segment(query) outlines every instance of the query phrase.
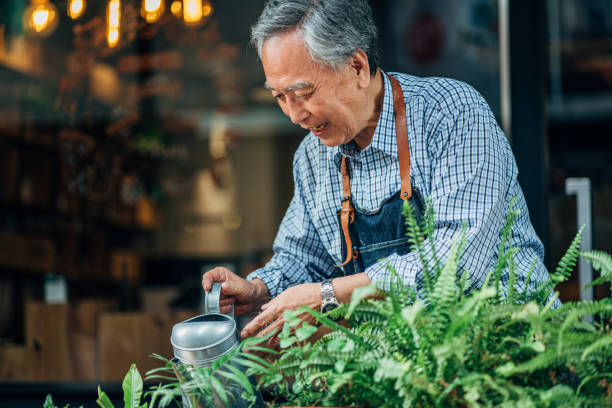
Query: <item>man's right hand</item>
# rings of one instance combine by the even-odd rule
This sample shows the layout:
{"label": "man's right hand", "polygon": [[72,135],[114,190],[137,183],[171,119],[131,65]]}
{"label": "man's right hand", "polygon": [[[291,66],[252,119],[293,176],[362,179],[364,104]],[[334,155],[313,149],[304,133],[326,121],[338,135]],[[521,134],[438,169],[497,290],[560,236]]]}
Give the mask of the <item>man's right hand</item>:
{"label": "man's right hand", "polygon": [[231,309],[231,305],[234,304],[234,314],[241,315],[253,311],[271,299],[266,286],[262,280],[256,279],[250,282],[227,269],[223,267],[217,267],[205,273],[202,278],[202,286],[205,291],[209,291],[212,287],[213,282],[222,282],[221,291],[220,307],[222,313],[228,313]]}

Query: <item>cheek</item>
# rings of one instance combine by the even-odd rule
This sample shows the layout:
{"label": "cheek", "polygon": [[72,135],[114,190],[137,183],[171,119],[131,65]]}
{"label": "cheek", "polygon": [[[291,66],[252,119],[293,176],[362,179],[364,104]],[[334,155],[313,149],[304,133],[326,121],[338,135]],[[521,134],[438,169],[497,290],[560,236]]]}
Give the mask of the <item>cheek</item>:
{"label": "cheek", "polygon": [[289,114],[286,107],[286,104],[279,102],[278,104],[282,111],[286,116],[289,116]]}

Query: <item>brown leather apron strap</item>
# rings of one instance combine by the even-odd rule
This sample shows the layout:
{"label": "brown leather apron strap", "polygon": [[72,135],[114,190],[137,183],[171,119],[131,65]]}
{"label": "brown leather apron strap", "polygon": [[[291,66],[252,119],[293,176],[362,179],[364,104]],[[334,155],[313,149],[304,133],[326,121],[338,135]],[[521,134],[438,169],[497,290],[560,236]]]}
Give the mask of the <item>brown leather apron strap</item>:
{"label": "brown leather apron strap", "polygon": [[[401,87],[398,81],[391,76],[388,76],[391,82],[393,93],[395,123],[399,165],[400,169],[401,183],[401,191],[400,195],[401,199],[406,200],[411,198],[412,192],[410,174],[410,156],[407,132],[407,126],[405,104]],[[341,168],[343,192],[342,204],[340,212],[340,217],[341,225],[347,249],[346,257],[344,262],[336,267],[342,267],[349,263],[351,258],[355,258],[359,255],[352,248],[352,243],[349,231],[349,226],[354,220],[355,209],[352,204],[352,196],[350,186],[350,180],[346,156],[342,155]]]}
{"label": "brown leather apron strap", "polygon": [[354,219],[354,213],[355,211],[351,199],[352,196],[350,186],[350,181],[346,156],[342,155],[341,168],[343,191],[342,205],[340,212],[340,219],[344,237],[347,248],[347,253],[345,261],[341,264],[335,267],[339,267],[345,266],[351,259],[353,253],[352,248],[352,243],[349,231],[349,224],[353,223]]}
{"label": "brown leather apron strap", "polygon": [[412,192],[410,173],[410,155],[407,132],[407,126],[405,104],[401,87],[399,83],[396,79],[389,75],[393,91],[395,123],[397,144],[401,181],[401,191],[400,195],[401,199],[406,200],[411,198]]}

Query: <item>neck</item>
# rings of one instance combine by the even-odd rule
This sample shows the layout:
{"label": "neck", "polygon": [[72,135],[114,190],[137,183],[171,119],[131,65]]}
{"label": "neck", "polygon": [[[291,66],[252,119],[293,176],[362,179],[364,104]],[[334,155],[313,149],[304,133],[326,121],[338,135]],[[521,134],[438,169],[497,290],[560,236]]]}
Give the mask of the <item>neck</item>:
{"label": "neck", "polygon": [[377,70],[371,81],[367,91],[367,101],[366,114],[363,116],[369,118],[363,130],[353,139],[360,151],[366,148],[371,143],[380,117],[384,96],[384,82],[380,70]]}

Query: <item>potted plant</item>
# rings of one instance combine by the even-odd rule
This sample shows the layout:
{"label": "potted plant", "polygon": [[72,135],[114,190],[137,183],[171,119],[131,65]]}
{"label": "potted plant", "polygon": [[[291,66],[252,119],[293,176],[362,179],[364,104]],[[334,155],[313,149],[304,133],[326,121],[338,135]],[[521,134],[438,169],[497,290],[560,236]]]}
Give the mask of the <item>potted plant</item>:
{"label": "potted plant", "polygon": [[[351,303],[330,312],[335,316],[328,316],[307,308],[285,312],[286,323],[281,333],[281,352],[278,359],[270,365],[254,365],[252,372],[260,375],[260,386],[273,386],[286,405],[301,406],[310,405],[380,407],[450,407],[511,406],[540,407],[611,406],[612,402],[612,339],[610,332],[611,298],[590,302],[569,302],[556,309],[551,307],[557,294],[552,292],[555,286],[568,278],[580,254],[602,274],[595,284],[612,282],[612,257],[600,251],[579,252],[581,229],[549,281],[539,286],[535,292],[520,291],[515,287],[516,277],[512,248],[506,249],[505,243],[517,213],[511,210],[503,230],[499,261],[481,289],[471,291],[468,272],[457,278],[457,271],[465,240],[461,237],[456,238],[446,262],[441,263],[428,239],[433,231],[433,215],[429,209],[423,223],[419,225],[406,205],[408,237],[424,266],[425,284],[418,296],[396,278],[388,295],[380,300],[370,298],[376,291],[376,284],[355,291]],[[302,321],[301,313],[307,313],[332,331],[313,343],[307,340],[318,328]],[[509,269],[508,290],[503,292],[501,279],[504,268]],[[349,327],[338,324],[331,317],[342,316],[350,322]]]}
{"label": "potted plant", "polygon": [[[285,324],[280,334],[280,352],[261,345],[268,339],[247,339],[226,358],[185,378],[168,359],[165,366],[150,373],[149,378],[162,378],[171,382],[150,389],[151,406],[162,407],[182,398],[186,389],[195,402],[217,395],[223,404],[232,407],[232,400],[225,396],[222,384],[212,379],[221,377],[244,385],[244,398],[252,397],[255,388],[250,386],[248,376],[257,375],[259,387],[270,390],[276,396],[269,406],[453,407],[583,407],[612,405],[612,337],[610,333],[612,298],[589,302],[568,302],[557,308],[552,307],[557,296],[554,287],[567,279],[580,256],[588,260],[601,275],[593,284],[612,283],[612,256],[600,251],[579,252],[581,229],[548,282],[539,285],[534,292],[515,288],[516,269],[513,259],[514,249],[505,247],[516,212],[510,211],[503,229],[498,262],[481,288],[472,291],[468,271],[457,277],[458,265],[466,242],[462,235],[456,238],[445,261],[441,263],[429,238],[433,232],[433,214],[429,206],[421,224],[417,223],[408,204],[404,210],[407,217],[408,239],[423,265],[425,282],[419,293],[405,287],[396,275],[387,296],[378,297],[376,284],[356,290],[350,302],[326,314],[307,308],[284,312]],[[305,322],[302,314],[308,314],[330,331],[315,341],[310,340],[319,327]],[[126,396],[140,396],[139,376],[132,373],[130,383],[136,384]],[[227,368],[230,358],[241,363],[245,371]],[[502,272],[508,270],[508,290],[503,289]],[[275,358],[270,362],[255,352],[267,352]],[[344,325],[334,321],[343,316],[348,324]],[[101,392],[98,402],[104,408],[104,400]],[[530,272],[524,287],[528,287]]]}

